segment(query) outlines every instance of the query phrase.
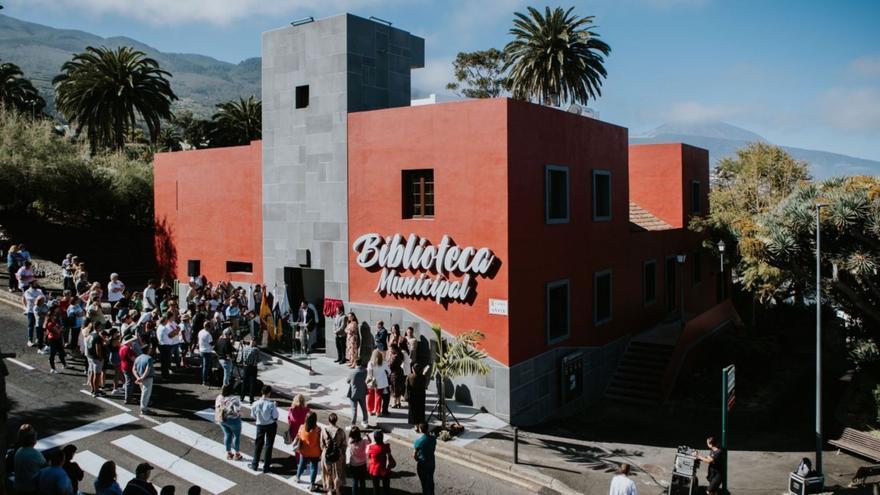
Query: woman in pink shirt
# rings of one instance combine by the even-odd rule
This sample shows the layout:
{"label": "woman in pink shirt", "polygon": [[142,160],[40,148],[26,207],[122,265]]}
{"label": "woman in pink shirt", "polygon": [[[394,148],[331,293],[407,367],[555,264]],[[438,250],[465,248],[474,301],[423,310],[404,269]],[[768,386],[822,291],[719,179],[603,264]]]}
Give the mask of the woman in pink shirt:
{"label": "woman in pink shirt", "polygon": [[353,479],[352,494],[366,493],[366,480],[368,476],[367,469],[367,449],[369,445],[369,440],[363,436],[359,428],[352,425],[349,435],[346,463],[349,465],[351,474]]}
{"label": "woman in pink shirt", "polygon": [[[300,427],[305,424],[308,415],[310,411],[302,394],[297,394],[294,398],[288,412],[288,421],[291,432],[298,432]],[[294,457],[297,464],[299,461],[299,453],[294,450]]]}

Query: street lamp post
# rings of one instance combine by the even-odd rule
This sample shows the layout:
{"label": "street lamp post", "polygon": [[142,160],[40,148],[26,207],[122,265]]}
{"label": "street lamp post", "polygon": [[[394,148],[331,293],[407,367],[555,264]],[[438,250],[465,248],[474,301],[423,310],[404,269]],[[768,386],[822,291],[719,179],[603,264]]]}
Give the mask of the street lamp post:
{"label": "street lamp post", "polygon": [[681,305],[680,312],[682,324],[684,324],[685,320],[685,306],[684,302],[685,298],[684,285],[684,264],[686,260],[686,254],[680,254],[676,256],[676,261],[681,265],[680,296],[680,303]]}
{"label": "street lamp post", "polygon": [[822,369],[822,339],[821,316],[821,256],[820,213],[822,208],[829,205],[825,203],[816,203],[816,250],[816,368],[815,385],[816,391],[815,414],[816,451],[815,454],[815,469],[818,475],[822,475],[822,449],[823,445],[822,422],[822,385],[821,381]]}
{"label": "street lamp post", "polygon": [[723,277],[724,269],[724,253],[726,248],[725,244],[723,240],[719,240],[718,244],[717,242],[717,247],[720,254],[720,266],[722,275]]}

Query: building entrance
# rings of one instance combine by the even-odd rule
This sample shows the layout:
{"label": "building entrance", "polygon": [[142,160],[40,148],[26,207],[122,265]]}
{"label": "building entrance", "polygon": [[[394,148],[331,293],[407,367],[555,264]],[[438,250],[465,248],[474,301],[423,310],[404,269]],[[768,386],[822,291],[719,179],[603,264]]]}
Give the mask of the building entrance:
{"label": "building entrance", "polygon": [[301,302],[305,301],[314,312],[317,323],[311,339],[311,344],[316,351],[323,352],[324,344],[324,319],[322,312],[324,301],[324,270],[319,269],[296,267],[284,267],[284,280],[287,291],[287,295],[291,310],[295,318],[299,311]]}

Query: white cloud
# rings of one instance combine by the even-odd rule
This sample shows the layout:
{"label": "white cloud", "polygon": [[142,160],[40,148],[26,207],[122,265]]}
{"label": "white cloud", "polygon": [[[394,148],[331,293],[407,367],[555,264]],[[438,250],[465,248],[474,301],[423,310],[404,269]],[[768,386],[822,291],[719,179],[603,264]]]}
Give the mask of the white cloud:
{"label": "white cloud", "polygon": [[170,24],[176,25],[192,22],[205,22],[217,25],[227,25],[236,20],[256,15],[285,15],[293,12],[336,11],[343,11],[392,2],[385,0],[11,0],[20,5],[27,3],[30,8],[36,5],[55,12],[86,11],[95,15],[117,15],[157,25]]}
{"label": "white cloud", "polygon": [[865,56],[854,60],[849,65],[849,69],[853,74],[866,77],[880,77],[880,56]]}
{"label": "white cloud", "polygon": [[419,97],[427,96],[432,93],[442,96],[449,96],[452,94],[445,89],[446,84],[454,80],[452,65],[452,58],[441,57],[437,58],[429,58],[425,60],[425,67],[420,69],[416,69],[412,71],[412,86],[414,96]]}
{"label": "white cloud", "polygon": [[744,107],[717,104],[719,105],[706,104],[694,101],[675,102],[669,109],[663,111],[663,118],[669,121],[676,122],[685,122],[689,123],[694,122],[721,121],[729,119],[746,113],[748,109]]}
{"label": "white cloud", "polygon": [[880,89],[872,87],[865,87],[861,88],[837,88],[827,91],[820,100],[820,110],[827,121],[832,127],[847,131],[873,131],[880,130]]}

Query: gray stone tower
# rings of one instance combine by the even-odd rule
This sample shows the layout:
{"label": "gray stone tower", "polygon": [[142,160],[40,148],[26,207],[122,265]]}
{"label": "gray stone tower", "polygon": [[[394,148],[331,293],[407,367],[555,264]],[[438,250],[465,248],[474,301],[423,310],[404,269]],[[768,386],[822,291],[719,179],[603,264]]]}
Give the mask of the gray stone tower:
{"label": "gray stone tower", "polygon": [[285,268],[302,268],[308,273],[304,297],[310,300],[327,297],[348,301],[347,114],[351,112],[409,105],[411,96],[410,70],[424,66],[424,40],[388,25],[346,14],[262,33],[262,87],[263,117],[262,164],[264,281],[270,287],[284,283]]}

